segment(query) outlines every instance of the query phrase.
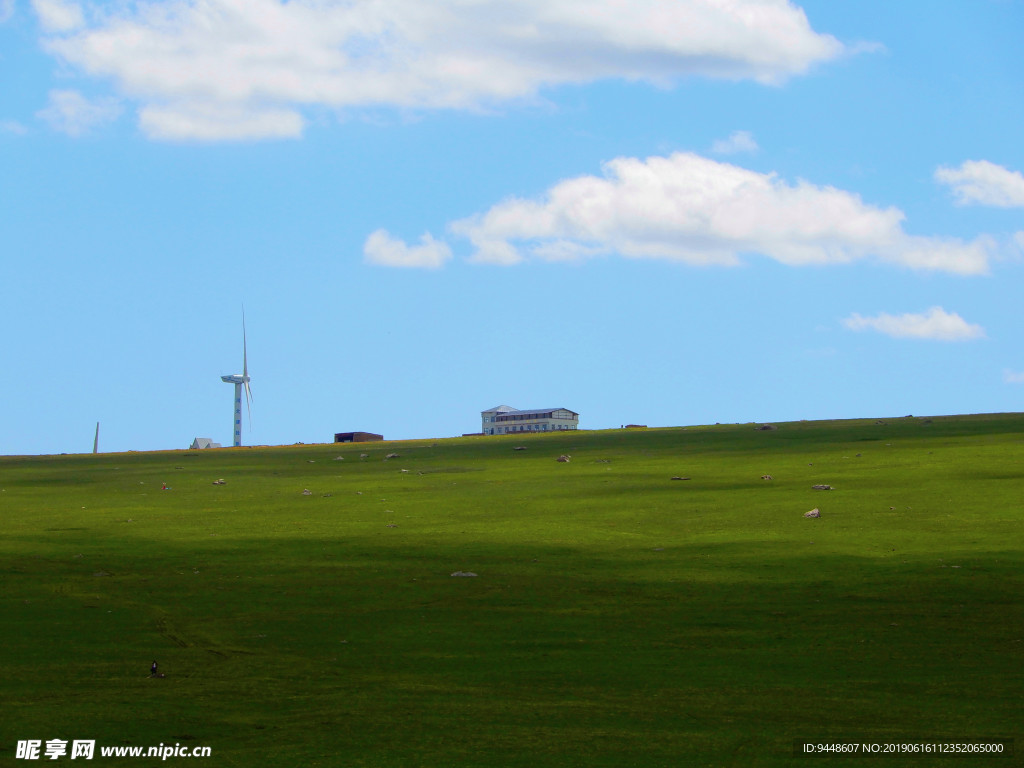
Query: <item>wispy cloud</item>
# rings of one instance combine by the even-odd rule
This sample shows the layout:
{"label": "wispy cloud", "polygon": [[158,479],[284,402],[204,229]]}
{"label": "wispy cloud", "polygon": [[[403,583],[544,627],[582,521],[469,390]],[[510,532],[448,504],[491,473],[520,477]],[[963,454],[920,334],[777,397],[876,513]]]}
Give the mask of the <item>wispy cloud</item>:
{"label": "wispy cloud", "polygon": [[1006,383],[1017,384],[1024,384],[1024,371],[1019,372],[1008,370],[1004,370],[1004,380]]}
{"label": "wispy cloud", "polygon": [[689,153],[677,153],[667,157],[619,158],[605,164],[603,176],[583,176],[556,183],[540,199],[508,199],[479,214],[450,224],[452,234],[469,239],[474,247],[473,261],[509,265],[528,259],[581,258],[610,252],[633,258],[665,259],[696,265],[736,265],[747,255],[759,254],[791,266],[840,264],[870,259],[913,269],[943,271],[961,275],[984,274],[997,245],[987,236],[972,241],[907,235],[901,226],[905,215],[896,208],[881,208],[864,203],[857,194],[800,180],[789,184],[773,174],[763,174]]}
{"label": "wispy cloud", "polygon": [[191,125],[198,139],[280,136],[303,122],[302,110],[308,106],[434,109],[478,109],[497,103],[534,98],[545,88],[613,78],[669,85],[682,78],[696,76],[777,84],[850,51],[832,36],[813,31],[802,9],[787,0],[632,0],[516,0],[430,0],[174,0],[112,3],[87,15],[71,0],[32,0],[49,33],[46,49],[86,75],[109,79],[141,105],[144,131],[157,138],[188,136]]}
{"label": "wispy cloud", "polygon": [[447,244],[435,240],[429,233],[424,233],[418,246],[410,246],[401,240],[393,237],[385,230],[381,229],[371,233],[364,245],[364,256],[367,263],[381,266],[394,267],[435,269],[440,267],[451,258],[451,250]]}
{"label": "wispy cloud", "polygon": [[10,120],[0,120],[0,133],[4,133],[18,135],[25,135],[28,131],[27,127],[18,121]]}
{"label": "wispy cloud", "polygon": [[951,187],[957,203],[961,205],[973,204],[1000,207],[1024,207],[1024,175],[985,160],[964,162],[959,168],[940,167],[934,174],[936,181]]}
{"label": "wispy cloud", "polygon": [[139,111],[139,125],[150,138],[171,141],[219,141],[253,139],[283,139],[301,137],[304,127],[304,120],[300,114],[288,109],[257,108],[253,106],[244,107],[235,104],[197,103],[187,103],[181,102],[172,107],[162,106],[148,106]]}
{"label": "wispy cloud", "polygon": [[756,152],[759,148],[750,131],[734,131],[727,139],[717,140],[713,143],[711,151],[715,154],[732,155],[732,154]]}
{"label": "wispy cloud", "polygon": [[95,127],[115,120],[120,113],[120,107],[114,99],[89,100],[78,92],[71,90],[56,90],[50,92],[49,105],[36,115],[49,123],[55,130],[75,137],[80,136]]}
{"label": "wispy cloud", "polygon": [[948,341],[962,341],[985,337],[984,329],[979,325],[967,323],[959,314],[947,312],[940,307],[933,307],[924,313],[895,315],[881,313],[873,317],[864,317],[856,313],[842,321],[848,329],[856,331],[872,330],[894,338]]}
{"label": "wispy cloud", "polygon": [[74,2],[62,0],[32,0],[32,5],[44,29],[52,33],[64,33],[72,31],[84,26],[84,17],[81,7]]}
{"label": "wispy cloud", "polygon": [[14,0],[0,0],[0,23],[3,23],[7,21],[13,16],[15,3]]}

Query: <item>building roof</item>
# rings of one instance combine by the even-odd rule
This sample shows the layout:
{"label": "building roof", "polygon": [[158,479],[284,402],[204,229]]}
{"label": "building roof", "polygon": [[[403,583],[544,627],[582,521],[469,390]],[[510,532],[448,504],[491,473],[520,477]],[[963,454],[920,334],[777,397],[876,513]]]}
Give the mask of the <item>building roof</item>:
{"label": "building roof", "polygon": [[557,407],[553,408],[536,409],[524,410],[512,410],[504,413],[503,415],[538,415],[563,410],[578,416],[579,414],[567,408],[561,407]]}
{"label": "building roof", "polygon": [[516,411],[516,409],[510,406],[504,405],[500,405],[493,408],[482,411],[482,413],[502,413]]}

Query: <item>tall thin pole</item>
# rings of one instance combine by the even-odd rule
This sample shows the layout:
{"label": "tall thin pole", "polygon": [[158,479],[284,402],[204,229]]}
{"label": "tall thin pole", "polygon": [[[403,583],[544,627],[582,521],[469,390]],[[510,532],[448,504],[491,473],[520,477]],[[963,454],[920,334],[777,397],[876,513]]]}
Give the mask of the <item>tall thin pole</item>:
{"label": "tall thin pole", "polygon": [[235,389],[234,416],[234,446],[237,447],[241,446],[241,402],[242,384],[235,382]]}
{"label": "tall thin pole", "polygon": [[97,422],[96,427],[94,440],[93,451],[94,455],[98,453],[98,447],[99,427],[101,423]]}

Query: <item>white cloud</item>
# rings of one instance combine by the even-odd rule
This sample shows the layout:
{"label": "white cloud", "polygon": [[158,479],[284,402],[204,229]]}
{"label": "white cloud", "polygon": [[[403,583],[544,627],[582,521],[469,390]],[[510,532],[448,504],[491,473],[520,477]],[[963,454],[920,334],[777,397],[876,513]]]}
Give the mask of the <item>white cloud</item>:
{"label": "white cloud", "polygon": [[435,269],[440,267],[451,258],[451,250],[447,244],[437,241],[428,233],[422,235],[419,246],[409,246],[404,241],[392,237],[386,230],[380,229],[371,234],[364,245],[365,262],[380,266]]}
{"label": "white cloud", "polygon": [[24,135],[28,132],[27,127],[18,121],[10,120],[0,120],[0,132],[9,134],[20,135]]}
{"label": "white cloud", "polygon": [[987,161],[965,161],[959,168],[940,167],[935,173],[935,180],[951,187],[958,204],[963,205],[975,204],[1000,207],[1024,207],[1024,175]]}
{"label": "white cloud", "polygon": [[614,252],[628,257],[665,259],[697,265],[735,265],[747,254],[760,254],[792,266],[836,264],[871,258],[914,269],[944,271],[959,274],[985,274],[996,243],[984,236],[972,242],[907,235],[902,229],[903,213],[895,208],[880,208],[865,204],[855,193],[802,181],[787,183],[773,174],[763,174],[689,153],[677,153],[667,157],[619,158],[605,164],[603,177],[583,176],[554,184],[541,199],[508,199],[483,213],[450,224],[452,233],[469,239],[475,247],[473,261],[512,265],[529,256],[546,259]]}
{"label": "white cloud", "polygon": [[0,0],[0,23],[3,23],[7,21],[13,16],[15,3],[14,0]]}
{"label": "white cloud", "polygon": [[[277,121],[249,120],[246,112],[290,114],[308,106],[478,109],[498,102],[534,98],[542,88],[614,78],[668,85],[689,75],[777,84],[848,51],[833,37],[813,31],[802,9],[785,0],[558,0],[297,0],[140,0],[90,6],[89,24],[73,33],[51,35],[46,49],[88,75],[112,79],[124,93],[138,100],[151,119],[143,128],[175,123],[174,137],[182,137],[194,120],[199,138],[211,138],[205,113],[238,114],[239,129],[220,129],[224,137],[282,135]],[[69,0],[32,0],[50,30],[69,31],[84,16]]]}
{"label": "white cloud", "polygon": [[55,90],[50,92],[50,101],[48,106],[36,115],[48,122],[55,130],[76,137],[88,132],[91,128],[115,120],[120,113],[120,106],[113,99],[90,100],[73,90]]}
{"label": "white cloud", "polygon": [[84,17],[81,7],[76,3],[63,0],[32,0],[32,5],[44,29],[53,33],[64,33],[80,28],[84,23]]}
{"label": "white cloud", "polygon": [[201,103],[197,104],[179,104],[171,108],[164,106],[143,108],[139,115],[139,124],[146,134],[154,139],[183,141],[187,140],[210,141],[251,139],[294,138],[300,137],[305,123],[300,113],[286,109],[259,109],[230,104]]}
{"label": "white cloud", "polygon": [[915,314],[891,315],[883,312],[874,317],[863,317],[856,313],[843,320],[845,326],[853,331],[872,330],[896,338],[903,338],[948,341],[957,341],[981,338],[986,334],[981,326],[967,323],[961,316],[955,313],[949,313],[940,307],[932,307],[924,314]]}
{"label": "white cloud", "polygon": [[1004,381],[1007,383],[1016,384],[1020,384],[1024,383],[1024,372],[1017,372],[1009,370],[1004,370]]}
{"label": "white cloud", "polygon": [[750,131],[734,131],[727,139],[721,140],[717,140],[713,143],[711,151],[715,154],[724,154],[728,155],[749,152],[756,152],[759,148]]}

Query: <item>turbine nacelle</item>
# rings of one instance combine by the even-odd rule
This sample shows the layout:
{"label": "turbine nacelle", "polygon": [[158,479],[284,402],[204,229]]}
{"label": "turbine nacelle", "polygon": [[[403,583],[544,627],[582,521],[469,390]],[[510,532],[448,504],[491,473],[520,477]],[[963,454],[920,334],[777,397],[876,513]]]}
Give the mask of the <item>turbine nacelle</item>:
{"label": "turbine nacelle", "polygon": [[221,380],[226,383],[239,384],[247,384],[250,380],[249,376],[237,374],[233,375],[221,376]]}

